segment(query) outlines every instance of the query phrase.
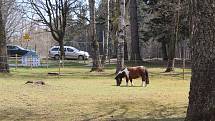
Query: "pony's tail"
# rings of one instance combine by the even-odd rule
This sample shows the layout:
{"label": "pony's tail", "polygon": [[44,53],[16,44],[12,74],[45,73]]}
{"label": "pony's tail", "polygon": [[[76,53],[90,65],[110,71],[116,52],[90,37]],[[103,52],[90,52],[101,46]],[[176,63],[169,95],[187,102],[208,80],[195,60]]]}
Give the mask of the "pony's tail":
{"label": "pony's tail", "polygon": [[145,82],[146,80],[146,84],[149,84],[149,76],[147,68],[145,71],[145,75],[146,79]]}

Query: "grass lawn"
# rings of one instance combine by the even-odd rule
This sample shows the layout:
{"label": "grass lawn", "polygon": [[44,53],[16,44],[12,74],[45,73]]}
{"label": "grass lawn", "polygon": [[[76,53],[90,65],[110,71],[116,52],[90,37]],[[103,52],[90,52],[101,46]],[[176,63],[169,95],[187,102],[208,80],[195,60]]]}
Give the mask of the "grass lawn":
{"label": "grass lawn", "polygon": [[[188,97],[190,74],[190,69],[186,70],[185,80],[182,79],[182,70],[177,68],[175,73],[162,73],[165,68],[157,67],[149,67],[150,81],[150,85],[147,87],[140,87],[141,83],[140,79],[134,80],[134,87],[124,87],[125,83],[124,80],[121,87],[116,87],[115,84],[114,75],[115,69],[111,68],[101,73],[89,73],[90,67],[82,67],[79,66],[72,66],[62,69],[61,70],[63,75],[59,78],[58,76],[48,76],[47,73],[58,71],[58,68],[38,68],[32,69],[25,68],[11,69],[11,73],[7,75],[0,74],[0,120],[11,121],[11,120],[22,121],[36,120],[37,121],[86,121],[104,121],[134,121],[138,120],[145,121],[182,121],[185,116],[188,102]],[[25,82],[30,80],[43,80],[47,84],[44,86],[40,86],[29,84],[26,85]]]}

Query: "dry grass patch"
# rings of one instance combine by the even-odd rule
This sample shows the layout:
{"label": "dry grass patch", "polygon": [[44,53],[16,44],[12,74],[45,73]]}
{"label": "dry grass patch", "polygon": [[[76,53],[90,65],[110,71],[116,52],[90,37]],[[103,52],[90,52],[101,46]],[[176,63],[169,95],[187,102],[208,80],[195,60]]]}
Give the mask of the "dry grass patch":
{"label": "dry grass patch", "polygon": [[[150,76],[150,84],[147,88],[143,87],[140,87],[141,83],[140,79],[134,81],[135,87],[116,87],[114,77],[115,69],[110,69],[98,74],[99,73],[89,73],[90,68],[71,67],[62,69],[63,74],[60,78],[57,76],[48,76],[47,73],[57,71],[56,68],[47,69],[43,68],[32,69],[24,69],[12,70],[11,74],[7,75],[0,75],[0,92],[1,96],[0,101],[0,120],[10,121],[15,120],[27,121],[31,120],[58,121],[68,121],[72,120],[76,121],[87,120],[99,120],[97,121],[106,120],[123,120],[161,121],[182,121],[185,116],[187,105],[189,84],[190,70],[186,70],[186,80],[182,79],[181,69],[176,69],[175,74],[167,73],[160,73],[165,69],[161,68],[149,68]],[[25,82],[31,80],[43,80],[47,85],[40,86],[28,84],[26,86]],[[126,85],[124,81],[122,85]]]}

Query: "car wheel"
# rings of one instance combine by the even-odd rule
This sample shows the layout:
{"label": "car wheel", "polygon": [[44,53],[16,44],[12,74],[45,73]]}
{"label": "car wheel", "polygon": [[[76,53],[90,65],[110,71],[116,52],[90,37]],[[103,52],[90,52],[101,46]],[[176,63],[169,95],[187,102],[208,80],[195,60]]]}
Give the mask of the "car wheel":
{"label": "car wheel", "polygon": [[79,60],[84,60],[84,56],[81,55],[79,56],[78,57]]}
{"label": "car wheel", "polygon": [[55,55],[54,58],[55,60],[59,60],[60,56],[59,55]]}

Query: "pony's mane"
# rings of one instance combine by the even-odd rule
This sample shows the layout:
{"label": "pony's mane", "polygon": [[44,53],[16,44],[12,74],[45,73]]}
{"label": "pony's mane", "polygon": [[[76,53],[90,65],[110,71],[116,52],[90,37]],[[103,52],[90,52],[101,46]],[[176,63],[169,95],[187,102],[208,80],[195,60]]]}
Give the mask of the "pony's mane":
{"label": "pony's mane", "polygon": [[122,68],[119,72],[118,72],[116,76],[117,76],[123,72],[123,70],[124,72],[127,67]]}
{"label": "pony's mane", "polygon": [[128,67],[125,67],[120,70],[123,71]]}

